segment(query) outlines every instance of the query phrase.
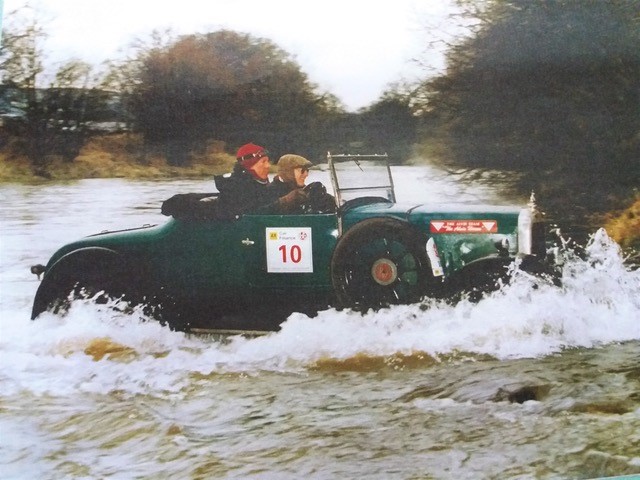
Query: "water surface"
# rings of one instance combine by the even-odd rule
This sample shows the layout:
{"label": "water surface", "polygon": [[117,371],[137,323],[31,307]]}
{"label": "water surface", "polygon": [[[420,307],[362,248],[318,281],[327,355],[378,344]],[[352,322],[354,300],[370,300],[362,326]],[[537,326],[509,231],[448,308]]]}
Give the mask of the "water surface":
{"label": "water surface", "polygon": [[[4,478],[76,479],[97,478],[365,478],[369,479],[466,478],[589,478],[640,472],[640,273],[625,266],[617,245],[600,231],[589,246],[586,260],[568,260],[561,290],[520,275],[512,285],[475,304],[464,301],[456,305],[437,303],[395,307],[366,315],[328,310],[313,318],[294,313],[283,323],[281,331],[258,338],[219,338],[192,336],[166,329],[137,312],[124,315],[90,301],[76,301],[64,319],[46,313],[33,322],[29,320],[31,304],[38,283],[28,266],[44,262],[62,244],[91,233],[165,221],[159,210],[160,202],[176,193],[214,191],[211,181],[155,181],[89,180],[36,186],[0,186],[0,475]],[[489,189],[471,191],[422,166],[395,169],[399,201],[422,199],[432,202],[504,202]],[[326,181],[324,172],[312,172],[317,178]]]}

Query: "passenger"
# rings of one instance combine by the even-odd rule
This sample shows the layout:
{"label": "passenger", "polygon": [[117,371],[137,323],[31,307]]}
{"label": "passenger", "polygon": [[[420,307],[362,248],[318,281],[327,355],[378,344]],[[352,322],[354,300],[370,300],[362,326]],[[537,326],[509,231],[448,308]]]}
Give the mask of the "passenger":
{"label": "passenger", "polygon": [[319,181],[306,186],[306,181],[313,163],[304,157],[293,154],[286,154],[281,157],[277,164],[278,171],[273,181],[268,187],[274,198],[288,196],[292,192],[298,191],[305,194],[305,201],[297,204],[293,203],[283,206],[288,209],[282,213],[306,213],[311,210],[326,213],[335,211],[336,207],[334,197],[326,193],[326,189]]}
{"label": "passenger", "polygon": [[283,196],[276,196],[268,189],[269,181],[268,176],[270,167],[268,150],[258,145],[249,143],[240,147],[236,154],[237,161],[230,176],[215,176],[214,181],[219,192],[216,209],[222,216],[231,216],[246,213],[272,213],[294,209],[306,200],[306,194],[301,191],[292,191]]}
{"label": "passenger", "polygon": [[309,173],[309,168],[313,166],[312,162],[301,156],[292,154],[288,154],[281,156],[277,163],[277,174],[274,178],[273,182],[269,185],[269,189],[278,197],[285,195],[294,190],[305,187],[305,183]]}

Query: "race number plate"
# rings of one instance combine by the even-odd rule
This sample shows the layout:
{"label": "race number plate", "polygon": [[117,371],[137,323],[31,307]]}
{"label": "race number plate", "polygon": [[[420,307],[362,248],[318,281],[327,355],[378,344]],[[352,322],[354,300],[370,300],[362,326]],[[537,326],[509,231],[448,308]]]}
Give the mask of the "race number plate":
{"label": "race number plate", "polygon": [[312,239],[311,228],[307,227],[291,228],[266,228],[266,242],[267,270],[270,273],[313,273],[312,245]]}

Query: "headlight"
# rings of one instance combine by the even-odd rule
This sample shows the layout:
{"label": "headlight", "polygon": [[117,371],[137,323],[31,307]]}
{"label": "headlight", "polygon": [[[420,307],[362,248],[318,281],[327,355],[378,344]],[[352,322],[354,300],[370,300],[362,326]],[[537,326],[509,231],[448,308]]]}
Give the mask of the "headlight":
{"label": "headlight", "polygon": [[543,214],[538,210],[535,199],[534,193],[532,192],[527,208],[521,210],[518,219],[518,253],[525,255],[530,255],[535,254],[540,256],[544,256],[546,251],[544,233],[545,227],[543,219]]}
{"label": "headlight", "polygon": [[532,252],[532,213],[529,208],[521,209],[518,219],[518,253],[525,255],[530,255]]}

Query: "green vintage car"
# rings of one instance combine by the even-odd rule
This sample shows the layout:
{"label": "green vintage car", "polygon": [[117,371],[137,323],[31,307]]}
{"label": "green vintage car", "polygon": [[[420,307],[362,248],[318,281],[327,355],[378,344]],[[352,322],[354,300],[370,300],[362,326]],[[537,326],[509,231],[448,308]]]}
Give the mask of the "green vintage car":
{"label": "green vintage car", "polygon": [[[165,224],[96,234],[65,245],[54,254],[45,267],[31,271],[44,274],[34,299],[32,319],[48,309],[63,314],[74,296],[90,295],[98,302],[111,295],[135,304],[146,304],[149,313],[176,329],[191,330],[272,331],[294,310],[310,314],[329,307],[348,308],[364,311],[396,304],[419,302],[426,297],[451,297],[463,291],[482,291],[493,288],[497,277],[504,277],[508,266],[520,258],[523,265],[539,269],[546,256],[545,225],[533,202],[523,207],[468,207],[396,203],[393,179],[386,155],[327,155],[327,162],[337,209],[316,206],[312,194],[304,214],[288,215],[247,214],[231,218],[189,213],[184,208],[171,210],[172,216]],[[215,194],[198,196],[196,207],[215,202]]]}

